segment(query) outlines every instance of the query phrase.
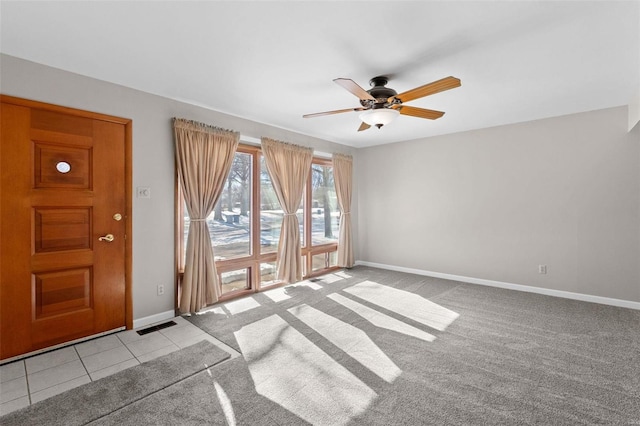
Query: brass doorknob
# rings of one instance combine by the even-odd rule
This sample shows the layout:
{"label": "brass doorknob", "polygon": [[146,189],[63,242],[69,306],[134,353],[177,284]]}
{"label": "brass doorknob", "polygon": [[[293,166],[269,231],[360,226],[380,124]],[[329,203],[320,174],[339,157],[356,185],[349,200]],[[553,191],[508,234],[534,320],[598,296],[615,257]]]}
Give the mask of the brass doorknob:
{"label": "brass doorknob", "polygon": [[101,241],[110,242],[114,241],[115,238],[113,234],[107,234],[107,235],[99,237],[98,240]]}

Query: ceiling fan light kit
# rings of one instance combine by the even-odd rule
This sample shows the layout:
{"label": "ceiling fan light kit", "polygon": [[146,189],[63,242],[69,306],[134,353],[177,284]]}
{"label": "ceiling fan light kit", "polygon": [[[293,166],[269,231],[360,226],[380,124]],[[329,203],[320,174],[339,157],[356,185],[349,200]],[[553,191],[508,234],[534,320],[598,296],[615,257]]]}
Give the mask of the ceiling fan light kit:
{"label": "ceiling fan light kit", "polygon": [[303,115],[304,118],[308,118],[354,111],[364,111],[359,117],[362,122],[357,131],[363,131],[375,125],[378,129],[391,122],[399,115],[407,115],[420,118],[434,120],[443,116],[444,112],[404,105],[402,103],[461,86],[461,82],[458,78],[450,76],[424,85],[399,94],[393,89],[386,87],[389,78],[381,76],[369,80],[372,88],[366,91],[351,79],[339,78],[332,80],[337,84],[341,86],[359,98],[361,107],[330,111]]}
{"label": "ceiling fan light kit", "polygon": [[400,111],[395,109],[379,108],[377,109],[373,109],[367,110],[359,116],[360,120],[371,126],[375,126],[379,128],[392,122],[396,117],[400,115]]}

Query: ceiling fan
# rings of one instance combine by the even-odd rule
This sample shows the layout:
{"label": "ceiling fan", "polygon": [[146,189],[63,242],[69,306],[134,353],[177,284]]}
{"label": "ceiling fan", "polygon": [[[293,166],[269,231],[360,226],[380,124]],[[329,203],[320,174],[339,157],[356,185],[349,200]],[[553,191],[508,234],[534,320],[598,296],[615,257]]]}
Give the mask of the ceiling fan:
{"label": "ceiling fan", "polygon": [[388,82],[388,78],[384,76],[379,76],[371,79],[369,84],[373,87],[366,91],[351,79],[339,78],[332,80],[359,98],[361,107],[337,110],[303,115],[304,118],[308,118],[354,111],[365,111],[359,116],[362,122],[357,131],[362,131],[374,126],[380,128],[384,125],[389,123],[399,115],[407,115],[427,119],[437,119],[443,116],[444,112],[404,105],[403,103],[416,99],[461,86],[461,82],[458,78],[450,76],[424,85],[399,94],[394,90],[385,86]]}

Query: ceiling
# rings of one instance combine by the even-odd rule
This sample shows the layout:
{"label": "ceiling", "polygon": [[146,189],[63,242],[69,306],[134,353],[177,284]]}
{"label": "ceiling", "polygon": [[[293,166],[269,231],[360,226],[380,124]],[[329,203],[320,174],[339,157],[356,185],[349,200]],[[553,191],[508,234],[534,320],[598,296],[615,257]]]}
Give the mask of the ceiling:
{"label": "ceiling", "polygon": [[[225,1],[193,2],[71,1],[17,2],[3,0],[0,4],[2,53],[339,143],[357,147],[377,145],[628,104],[640,86],[640,1],[351,1]],[[357,112],[306,119],[303,114],[360,106],[357,98],[331,81],[337,77],[351,78],[367,90],[372,76],[389,75],[389,87],[401,92],[450,75],[461,79],[462,87],[412,101],[409,105],[447,112],[441,119],[431,121],[403,115],[384,128],[357,132],[360,122]]]}

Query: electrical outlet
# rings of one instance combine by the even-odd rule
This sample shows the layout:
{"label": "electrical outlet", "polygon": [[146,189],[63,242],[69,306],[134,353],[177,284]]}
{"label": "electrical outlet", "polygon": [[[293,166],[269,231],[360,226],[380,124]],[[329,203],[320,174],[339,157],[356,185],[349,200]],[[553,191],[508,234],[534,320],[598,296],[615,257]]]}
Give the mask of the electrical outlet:
{"label": "electrical outlet", "polygon": [[547,274],[547,265],[539,265],[538,272],[539,270],[539,274]]}
{"label": "electrical outlet", "polygon": [[161,284],[157,286],[157,295],[160,296],[164,294],[164,285]]}

